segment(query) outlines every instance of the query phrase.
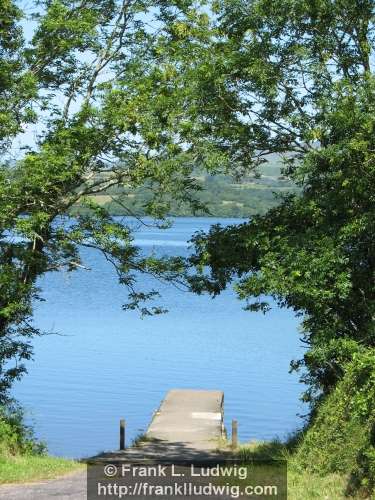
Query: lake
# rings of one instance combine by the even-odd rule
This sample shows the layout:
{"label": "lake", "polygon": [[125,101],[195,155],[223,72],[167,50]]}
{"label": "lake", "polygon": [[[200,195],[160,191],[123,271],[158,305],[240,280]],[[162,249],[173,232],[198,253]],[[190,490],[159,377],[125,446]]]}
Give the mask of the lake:
{"label": "lake", "polygon": [[[170,388],[221,389],[225,394],[225,419],[228,430],[233,417],[239,421],[239,440],[282,438],[303,424],[298,414],[305,411],[298,397],[303,389],[296,374],[288,374],[290,360],[301,357],[304,350],[299,339],[298,321],[291,311],[275,307],[267,314],[246,312],[232,290],[227,290],[220,297],[196,296],[167,285],[159,286],[163,297],[159,302],[169,307],[169,314],[141,319],[136,311],[122,311],[121,305],[126,302],[126,290],[117,283],[111,266],[95,251],[85,251],[86,262],[93,271],[80,270],[74,273],[51,273],[40,281],[46,302],[37,304],[35,314],[37,327],[57,333],[36,339],[34,362],[27,363],[29,372],[15,387],[14,394],[25,407],[28,421],[33,423],[37,436],[46,442],[50,453],[68,457],[83,457],[118,448],[118,426],[120,417],[127,420],[127,442],[146,429],[152,414]],[[237,219],[177,218],[169,230],[141,227],[135,239],[144,252],[185,255],[189,252],[187,242],[196,230],[208,230],[211,224],[218,222],[226,224],[243,222]],[[151,278],[142,276],[139,288],[153,286]]]}

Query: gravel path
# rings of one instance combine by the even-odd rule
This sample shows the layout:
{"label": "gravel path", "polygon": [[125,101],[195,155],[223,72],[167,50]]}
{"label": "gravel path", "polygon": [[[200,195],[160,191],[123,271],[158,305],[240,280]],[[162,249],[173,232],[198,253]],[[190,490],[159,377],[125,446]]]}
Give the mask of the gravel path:
{"label": "gravel path", "polygon": [[86,471],[79,471],[62,477],[62,478],[35,483],[4,485],[0,486],[0,499],[15,500],[48,500],[52,499],[67,500],[86,500]]}

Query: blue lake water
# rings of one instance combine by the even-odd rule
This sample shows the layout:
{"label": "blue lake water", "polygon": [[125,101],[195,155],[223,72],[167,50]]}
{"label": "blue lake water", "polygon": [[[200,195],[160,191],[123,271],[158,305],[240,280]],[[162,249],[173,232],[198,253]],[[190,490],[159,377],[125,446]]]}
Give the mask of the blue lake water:
{"label": "blue lake water", "polygon": [[[232,418],[239,420],[239,440],[282,438],[300,426],[302,421],[297,415],[304,410],[298,398],[303,389],[296,374],[288,374],[290,360],[301,357],[303,353],[298,331],[298,321],[290,311],[274,308],[267,314],[246,312],[232,290],[228,290],[216,299],[180,291],[172,286],[159,286],[163,296],[161,303],[169,307],[169,314],[141,319],[137,312],[123,312],[121,306],[126,300],[126,290],[117,283],[111,267],[98,252],[85,252],[86,262],[93,271],[80,270],[74,273],[51,273],[40,282],[46,301],[36,305],[36,324],[43,329],[59,333],[36,339],[34,362],[27,363],[29,372],[15,388],[14,394],[26,408],[28,418],[34,425],[37,436],[46,442],[51,453],[71,457],[82,457],[118,447],[118,422],[123,416],[127,421],[127,441],[147,428],[153,411],[157,408],[165,393],[172,388],[219,389],[225,391],[225,418],[228,429]],[[142,227],[136,235],[136,242],[147,252],[184,255],[188,252],[187,242],[196,230],[207,230],[214,221],[225,224],[242,222],[238,220],[203,218],[177,218],[172,228],[163,231]],[[139,288],[155,285],[149,277],[142,276]]]}

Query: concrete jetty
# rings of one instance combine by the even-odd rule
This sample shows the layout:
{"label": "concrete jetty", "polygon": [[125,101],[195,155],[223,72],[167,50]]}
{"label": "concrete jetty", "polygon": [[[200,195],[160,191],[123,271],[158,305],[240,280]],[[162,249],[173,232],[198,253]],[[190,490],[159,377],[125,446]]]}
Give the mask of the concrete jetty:
{"label": "concrete jetty", "polygon": [[203,462],[213,460],[223,456],[223,452],[217,452],[221,440],[225,437],[224,416],[224,395],[222,391],[216,390],[173,389],[167,393],[160,406],[155,412],[143,439],[137,445],[123,450],[105,453],[93,458],[97,461],[126,460],[134,463],[138,461],[149,461],[181,463],[194,461]]}
{"label": "concrete jetty", "polygon": [[159,409],[155,413],[151,423],[146,433],[147,437],[168,442],[179,442],[198,450],[208,450],[217,448],[218,442],[223,436],[224,432],[223,415],[223,411],[224,395],[222,391],[196,390],[185,390],[175,389],[168,392]]}

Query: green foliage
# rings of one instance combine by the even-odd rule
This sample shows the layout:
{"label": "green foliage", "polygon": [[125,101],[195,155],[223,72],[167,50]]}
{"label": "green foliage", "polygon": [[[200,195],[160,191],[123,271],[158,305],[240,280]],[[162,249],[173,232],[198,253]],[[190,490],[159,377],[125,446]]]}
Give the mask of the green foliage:
{"label": "green foliage", "polygon": [[35,438],[32,428],[26,425],[21,408],[13,403],[0,406],[0,484],[5,483],[23,482],[53,478],[63,474],[80,468],[81,465],[73,461],[49,456],[46,452],[46,446]]}
{"label": "green foliage", "polygon": [[333,472],[350,473],[350,479],[347,490],[349,493],[361,489],[365,491],[372,491],[375,486],[375,354],[373,349],[365,350],[361,349],[345,367],[342,379],[332,393],[322,401],[318,411],[303,439],[297,453],[297,461],[303,467],[315,473],[326,474]]}
{"label": "green foliage", "polygon": [[23,41],[22,32],[18,23],[23,15],[21,11],[12,0],[3,0],[1,4],[0,45],[0,153],[9,143],[9,138],[21,131],[24,124],[31,121],[35,118],[31,102],[36,95],[36,82],[32,73],[27,67],[26,63],[22,50]]}
{"label": "green foliage", "polygon": [[[4,153],[0,171],[0,402],[8,399],[11,382],[23,373],[22,360],[32,357],[30,338],[39,333],[32,325],[32,305],[41,296],[35,282],[46,272],[84,267],[79,250],[85,246],[99,251],[113,264],[119,280],[128,289],[130,302],[124,308],[139,308],[143,314],[160,313],[160,307],[148,308],[142,304],[156,293],[136,290],[136,273],[146,272],[163,279],[180,281],[187,271],[192,290],[217,295],[232,281],[249,310],[268,310],[264,295],[271,295],[280,306],[290,308],[302,317],[303,339],[308,348],[303,359],[293,363],[309,386],[304,398],[311,403],[313,427],[343,382],[351,377],[354,387],[350,402],[353,418],[341,412],[342,426],[354,432],[361,448],[353,474],[371,487],[373,467],[368,428],[357,427],[371,407],[372,375],[371,361],[375,340],[375,242],[375,152],[374,2],[345,0],[298,1],[294,0],[218,0],[201,6],[189,0],[154,2],[150,0],[96,1],[45,0],[34,6],[35,31],[30,43],[23,41],[20,22],[22,12],[10,1],[5,1],[0,29],[0,139]],[[198,166],[204,172],[215,196],[220,180],[209,177],[220,173],[237,179],[258,172],[270,154],[282,156],[282,174],[299,189],[280,198],[277,205],[240,226],[212,228],[208,235],[199,234],[193,239],[197,251],[185,266],[181,259],[145,258],[134,245],[130,227],[123,226],[112,217],[113,206],[99,206],[94,197],[114,190],[124,214],[141,209],[164,227],[167,213],[200,213],[204,202],[213,204],[196,175]],[[5,149],[26,123],[37,122],[35,143],[25,144],[27,154],[10,163]],[[251,210],[248,201],[234,187],[228,188],[231,200]],[[78,203],[85,208],[73,223],[68,216]],[[141,203],[129,201],[129,194],[141,194]],[[348,468],[353,458],[349,450],[343,461]],[[342,448],[334,434],[337,452]],[[327,408],[327,420],[334,418]]]}
{"label": "green foliage", "polygon": [[[310,469],[306,469],[299,461],[298,454],[295,453],[295,442],[292,447],[289,439],[287,443],[283,443],[279,441],[261,442],[255,441],[241,445],[238,451],[238,456],[246,463],[258,460],[286,460],[287,464],[288,488],[288,499],[293,500],[316,500],[320,499],[341,500],[346,497],[348,478],[348,473],[331,473],[321,474],[320,471],[314,472]],[[357,493],[350,496],[357,499],[366,498],[369,496]],[[291,441],[295,441],[297,437],[293,437]]]}
{"label": "green foliage", "polygon": [[25,423],[23,412],[21,408],[13,402],[0,406],[0,484],[6,483],[25,482],[36,480],[51,479],[72,471],[77,470],[83,466],[75,461],[50,456],[46,453],[47,449],[44,443],[37,440],[31,427]]}
{"label": "green foliage", "polygon": [[[348,1],[311,3],[286,1],[275,4],[265,0],[257,0],[249,3],[228,1],[216,2],[218,18],[214,28],[218,34],[210,47],[211,72],[199,73],[199,84],[212,87],[199,111],[200,120],[209,120],[217,144],[223,144],[233,166],[237,159],[250,165],[275,151],[284,156],[284,170],[300,188],[299,194],[285,196],[278,206],[242,225],[227,228],[213,227],[208,235],[198,234],[194,239],[197,252],[190,262],[199,272],[190,280],[194,291],[218,294],[233,279],[240,298],[246,300],[250,310],[268,310],[263,297],[270,294],[279,305],[291,308],[303,317],[303,339],[310,348],[302,361],[294,363],[293,368],[308,367],[302,378],[310,385],[305,398],[313,403],[334,388],[343,374],[340,349],[352,341],[373,347],[375,335],[373,319],[375,310],[374,291],[375,262],[374,231],[375,209],[373,185],[375,181],[374,132],[375,78],[371,71],[369,52],[374,42],[374,2],[365,2],[359,6]],[[202,65],[209,64],[202,53]]]}
{"label": "green foliage", "polygon": [[[310,369],[303,378],[310,384],[309,399],[333,388],[341,375],[339,347],[345,345],[346,339],[372,346],[374,341],[373,315],[375,306],[373,282],[374,274],[374,231],[375,209],[372,186],[375,180],[373,149],[373,134],[369,134],[369,121],[373,122],[373,98],[369,99],[368,92],[373,96],[374,89],[372,80],[368,77],[361,90],[357,89],[357,101],[352,101],[353,111],[360,106],[363,119],[350,124],[350,130],[344,129],[342,138],[336,137],[335,145],[317,149],[306,155],[295,173],[295,178],[303,178],[301,196],[289,196],[277,207],[272,209],[264,216],[254,217],[250,223],[224,229],[214,227],[207,238],[199,234],[195,239],[197,254],[192,260],[193,265],[211,265],[211,279],[205,275],[195,277],[193,285],[197,291],[205,289],[217,294],[232,278],[241,277],[236,286],[240,298],[249,299],[249,309],[267,309],[261,298],[270,293],[281,306],[287,306],[303,314],[304,339],[311,348],[301,363],[293,364],[296,368],[305,365]],[[251,297],[257,297],[255,303],[250,302]]]}
{"label": "green foliage", "polygon": [[[212,23],[213,36],[207,51],[202,50],[195,74],[195,89],[199,96],[196,113],[201,135],[208,139],[225,155],[233,170],[244,171],[258,165],[269,153],[279,153],[284,159],[284,173],[300,187],[300,192],[283,197],[279,205],[239,226],[227,227],[213,226],[208,234],[198,234],[192,239],[197,253],[189,260],[193,270],[190,280],[193,291],[215,295],[232,283],[249,310],[267,311],[269,307],[264,297],[270,294],[279,306],[291,308],[302,320],[302,340],[307,347],[304,359],[292,362],[292,368],[302,370],[302,380],[309,385],[304,397],[311,405],[313,422],[324,409],[324,401],[334,393],[345,376],[347,364],[354,362],[366,348],[372,357],[375,343],[374,319],[375,315],[375,201],[373,188],[375,181],[375,81],[373,62],[375,33],[373,1],[355,2],[348,0],[315,2],[255,0],[222,0],[214,3],[216,18]],[[369,443],[370,429],[364,430],[354,419],[347,423],[342,413],[335,430],[347,426],[347,434],[353,433],[351,450],[365,440]],[[353,374],[352,383],[362,388],[362,392],[353,396],[352,412],[367,411],[369,385],[362,386]],[[363,472],[358,476],[372,484],[373,470],[369,460],[372,452],[367,448],[362,454]],[[336,440],[337,448],[331,449],[332,460],[337,460],[343,444]],[[345,459],[343,467],[349,467],[349,461]]]}
{"label": "green foliage", "polygon": [[[158,306],[148,308],[144,302],[157,296],[155,290],[145,293],[136,288],[136,274],[149,272],[154,276],[169,280],[177,278],[182,267],[175,259],[146,259],[134,245],[130,227],[125,227],[113,218],[107,209],[95,203],[95,195],[112,187],[136,189],[145,184],[150,185],[150,196],[143,210],[162,227],[172,199],[175,206],[185,203],[198,208],[194,193],[199,187],[193,176],[195,159],[189,150],[189,132],[180,137],[174,127],[179,118],[178,108],[184,97],[184,88],[172,88],[171,83],[175,70],[163,60],[163,52],[187,37],[202,31],[207,23],[191,1],[154,2],[150,0],[89,1],[45,0],[30,4],[27,14],[33,21],[33,34],[25,41],[22,31],[22,12],[12,1],[3,1],[0,31],[0,138],[2,149],[0,174],[0,404],[7,402],[12,381],[20,377],[25,371],[22,361],[32,357],[32,337],[41,333],[32,324],[34,302],[42,297],[35,283],[45,273],[63,269],[71,271],[85,266],[79,251],[85,246],[102,253],[113,266],[119,281],[129,292],[129,308],[138,308],[143,315],[163,312]],[[21,140],[25,153],[10,161],[10,146],[14,138]],[[86,211],[73,222],[68,218],[79,199]],[[33,120],[36,141],[19,134]]]}
{"label": "green foliage", "polygon": [[45,446],[36,440],[33,434],[32,429],[25,424],[22,412],[19,407],[11,406],[6,407],[2,406],[0,410],[0,461],[13,456],[24,455],[39,455],[45,453]]}

